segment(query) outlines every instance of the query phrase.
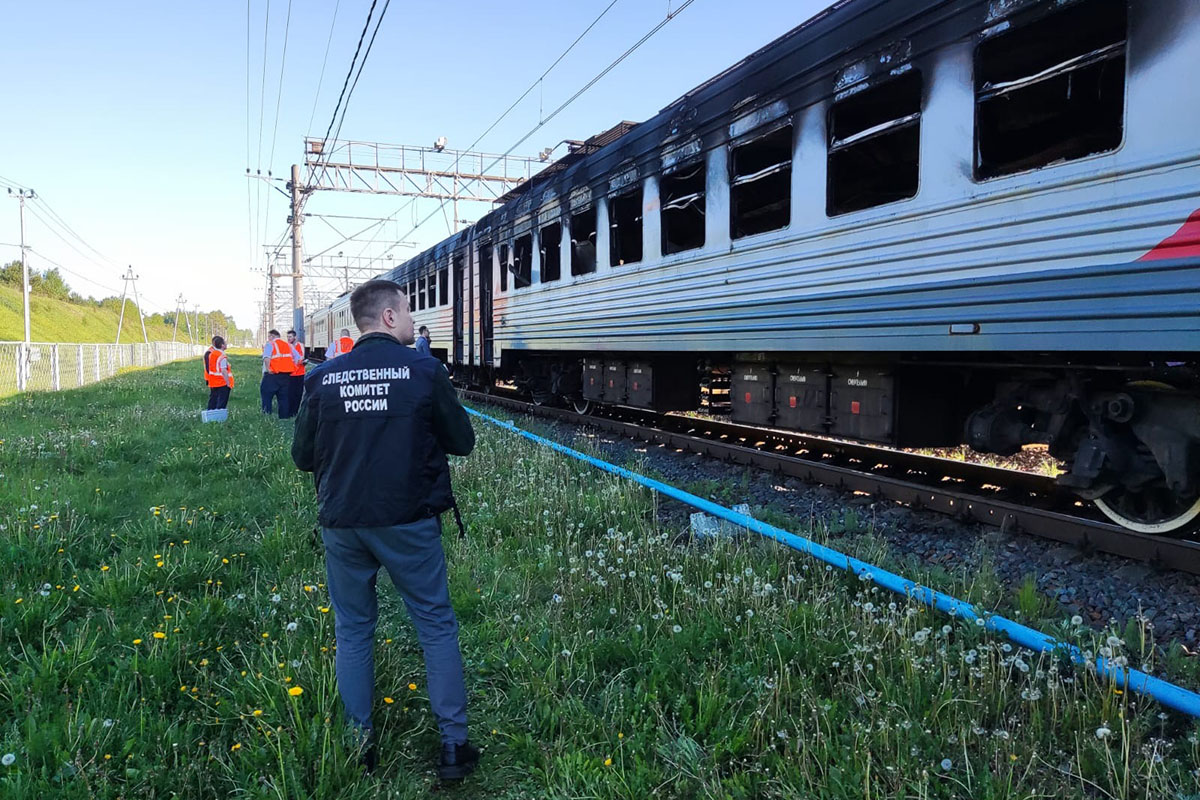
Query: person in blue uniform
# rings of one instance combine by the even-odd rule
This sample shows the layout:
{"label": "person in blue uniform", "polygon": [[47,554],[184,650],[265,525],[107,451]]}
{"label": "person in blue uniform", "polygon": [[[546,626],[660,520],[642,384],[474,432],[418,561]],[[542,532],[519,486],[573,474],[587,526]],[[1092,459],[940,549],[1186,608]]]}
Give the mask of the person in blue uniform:
{"label": "person in blue uniform", "polygon": [[335,612],[336,677],[346,716],[366,736],[365,767],[372,772],[378,759],[371,716],[374,686],[374,636],[377,618],[376,576],[381,567],[387,570],[408,611],[424,653],[430,705],[441,732],[442,745],[438,773],[443,780],[461,779],[475,769],[481,752],[468,741],[466,692],[456,619],[450,600],[439,515],[454,506],[446,454],[468,455],[474,447],[474,431],[441,364],[407,347],[415,340],[408,302],[399,285],[390,281],[373,280],[358,287],[351,296],[351,312],[361,335],[350,352],[311,370],[305,380],[305,395],[296,420],[292,456],[297,468],[314,474],[325,550],[329,591]]}
{"label": "person in blue uniform", "polygon": [[415,341],[415,348],[417,352],[427,356],[431,356],[430,339],[429,331],[427,327],[423,325],[418,329],[418,335]]}

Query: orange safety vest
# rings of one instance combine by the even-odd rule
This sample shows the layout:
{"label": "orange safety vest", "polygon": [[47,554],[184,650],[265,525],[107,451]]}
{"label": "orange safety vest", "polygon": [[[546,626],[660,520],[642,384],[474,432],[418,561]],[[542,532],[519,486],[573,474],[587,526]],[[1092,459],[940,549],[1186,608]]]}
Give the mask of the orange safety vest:
{"label": "orange safety vest", "polygon": [[276,374],[290,375],[293,371],[295,366],[291,349],[287,341],[283,339],[274,339],[272,343],[272,349],[268,364],[269,373]]}
{"label": "orange safety vest", "polygon": [[305,373],[305,365],[303,361],[304,355],[304,345],[299,340],[293,345],[293,350],[302,360],[296,364],[291,374],[294,376],[304,377]]}
{"label": "orange safety vest", "polygon": [[345,335],[335,340],[335,350],[334,355],[337,356],[343,355],[348,353],[354,348],[354,339]]}
{"label": "orange safety vest", "polygon": [[[218,388],[226,386],[227,382],[224,373],[220,368],[221,362],[225,357],[223,352],[214,348],[210,347],[204,356],[206,384],[211,388]],[[229,387],[233,386],[232,374],[230,370]]]}

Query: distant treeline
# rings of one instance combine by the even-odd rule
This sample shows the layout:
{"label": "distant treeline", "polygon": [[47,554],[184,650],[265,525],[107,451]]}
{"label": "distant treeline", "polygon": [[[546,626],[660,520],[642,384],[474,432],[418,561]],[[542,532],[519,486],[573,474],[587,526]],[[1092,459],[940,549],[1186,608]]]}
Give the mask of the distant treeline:
{"label": "distant treeline", "polygon": [[[31,294],[50,298],[81,306],[106,309],[119,313],[121,309],[121,297],[111,296],[100,299],[85,297],[70,289],[56,267],[44,271],[30,270],[30,282]],[[233,319],[220,311],[199,312],[207,320],[211,320],[212,330],[251,335],[251,331],[242,331],[237,328]],[[19,290],[23,283],[21,262],[17,260],[0,267],[0,286],[12,286]],[[158,321],[168,326],[173,326],[175,322],[175,312],[144,315],[148,322]],[[186,321],[182,317],[179,322],[181,330],[186,328]],[[197,322],[194,316],[192,322]]]}

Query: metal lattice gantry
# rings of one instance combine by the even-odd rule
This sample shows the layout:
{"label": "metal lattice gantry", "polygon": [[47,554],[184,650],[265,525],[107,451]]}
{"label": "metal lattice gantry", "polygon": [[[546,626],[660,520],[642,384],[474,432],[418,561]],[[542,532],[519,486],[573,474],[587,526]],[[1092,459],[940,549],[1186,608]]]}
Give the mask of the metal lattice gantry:
{"label": "metal lattice gantry", "polygon": [[353,141],[327,141],[309,138],[305,143],[305,163],[311,173],[306,189],[409,196],[443,200],[493,203],[545,166],[546,162],[542,158],[480,153],[447,149],[442,144],[426,147]]}

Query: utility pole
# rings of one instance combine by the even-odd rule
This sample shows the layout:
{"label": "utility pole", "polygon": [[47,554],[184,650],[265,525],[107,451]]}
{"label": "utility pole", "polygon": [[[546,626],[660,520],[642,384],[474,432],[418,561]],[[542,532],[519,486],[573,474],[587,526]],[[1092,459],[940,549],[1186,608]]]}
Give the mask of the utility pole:
{"label": "utility pole", "polygon": [[[24,342],[21,361],[18,365],[18,387],[22,389],[27,385],[31,358],[31,343],[30,280],[25,241],[24,210],[26,199],[36,199],[34,190],[18,189],[17,196],[20,206],[20,248],[22,268],[23,288]],[[12,189],[8,189],[9,195],[13,194]]]}
{"label": "utility pole", "polygon": [[296,331],[298,340],[305,341],[303,279],[301,264],[302,242],[301,238],[303,217],[302,208],[303,195],[300,180],[300,165],[293,164],[291,170],[291,180],[290,184],[291,196],[292,261],[293,299],[293,327]]}
{"label": "utility pole", "polygon": [[177,304],[175,310],[172,343],[176,342],[178,327],[178,319],[182,309],[185,307],[185,301],[184,297],[181,293],[177,299]]}
{"label": "utility pole", "polygon": [[123,286],[121,302],[121,309],[115,343],[119,345],[119,341],[123,326],[123,320],[125,313],[126,298],[130,284],[132,284],[135,302],[135,308],[137,311],[143,334],[144,343],[148,344],[148,338],[145,327],[144,317],[140,308],[140,300],[137,289],[136,284],[138,277],[133,271],[131,266],[129,266],[126,273],[123,277]]}

